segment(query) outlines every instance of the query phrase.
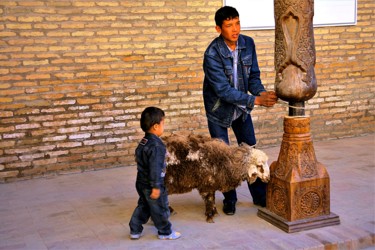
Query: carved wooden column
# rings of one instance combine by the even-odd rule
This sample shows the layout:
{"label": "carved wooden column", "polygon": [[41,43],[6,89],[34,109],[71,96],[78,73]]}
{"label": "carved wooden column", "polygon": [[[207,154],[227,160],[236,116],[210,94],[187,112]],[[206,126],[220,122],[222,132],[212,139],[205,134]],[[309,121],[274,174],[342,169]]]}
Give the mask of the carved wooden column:
{"label": "carved wooden column", "polygon": [[271,164],[271,178],[267,188],[267,206],[258,210],[258,215],[286,232],[294,232],[331,225],[336,225],[340,223],[339,217],[330,212],[330,183],[329,176],[324,165],[318,162],[316,158],[310,132],[310,118],[305,115],[304,102],[312,98],[317,90],[317,83],[314,70],[315,62],[315,50],[313,30],[313,0],[274,0],[275,22],[275,67],[276,71],[275,88],[278,98],[289,102],[289,115],[284,118],[284,133],[278,160]]}

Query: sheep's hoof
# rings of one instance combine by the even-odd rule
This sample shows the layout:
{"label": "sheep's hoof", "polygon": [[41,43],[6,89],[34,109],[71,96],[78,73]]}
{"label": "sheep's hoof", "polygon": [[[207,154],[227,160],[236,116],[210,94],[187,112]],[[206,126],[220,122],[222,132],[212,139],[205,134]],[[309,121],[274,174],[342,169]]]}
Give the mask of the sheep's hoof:
{"label": "sheep's hoof", "polygon": [[207,217],[206,222],[211,223],[215,223],[212,217]]}
{"label": "sheep's hoof", "polygon": [[177,214],[177,212],[170,206],[169,205],[170,214],[173,215]]}
{"label": "sheep's hoof", "polygon": [[216,215],[218,215],[219,214],[215,206],[213,214]]}

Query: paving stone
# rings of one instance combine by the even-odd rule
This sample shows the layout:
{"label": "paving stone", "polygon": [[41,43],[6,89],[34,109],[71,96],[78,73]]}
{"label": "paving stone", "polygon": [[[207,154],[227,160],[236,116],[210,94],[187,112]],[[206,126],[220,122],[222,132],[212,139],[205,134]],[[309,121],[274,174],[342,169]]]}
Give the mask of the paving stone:
{"label": "paving stone", "polygon": [[[232,216],[226,216],[222,211],[223,196],[220,192],[216,192],[216,205],[220,215],[214,218],[215,223],[206,223],[204,213],[204,204],[197,191],[185,194],[170,196],[170,203],[176,212],[170,219],[175,230],[180,231],[183,235],[181,239],[174,241],[161,241],[157,239],[157,231],[151,222],[144,225],[144,235],[137,241],[130,240],[128,223],[138,198],[135,189],[136,168],[132,166],[28,180],[4,184],[0,184],[0,249],[28,250],[59,249],[104,249],[108,250],[121,249],[235,249],[265,250],[288,249],[326,250],[333,249],[375,249],[375,133],[361,137],[315,142],[314,146],[317,159],[325,165],[330,176],[331,186],[331,211],[339,216],[342,224],[288,234],[257,216],[258,207],[254,205],[245,182],[237,190],[238,194],[237,213]],[[278,158],[279,147],[262,149],[269,155],[270,163]]]}

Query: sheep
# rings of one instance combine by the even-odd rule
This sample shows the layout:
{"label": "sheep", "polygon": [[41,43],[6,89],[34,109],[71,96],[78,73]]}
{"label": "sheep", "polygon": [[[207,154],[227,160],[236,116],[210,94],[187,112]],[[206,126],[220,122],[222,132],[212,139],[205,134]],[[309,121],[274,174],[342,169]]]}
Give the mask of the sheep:
{"label": "sheep", "polygon": [[267,162],[268,156],[262,151],[248,145],[244,143],[238,146],[230,146],[221,140],[202,135],[193,134],[187,135],[172,134],[168,136],[163,137],[167,150],[167,155],[166,159],[167,167],[165,178],[165,184],[169,194],[181,194],[197,189],[204,201],[205,205],[206,222],[214,223],[213,217],[218,214],[215,203],[215,191],[227,192],[236,188],[246,179],[251,185],[258,177],[264,182],[268,182],[270,177],[270,170]]}

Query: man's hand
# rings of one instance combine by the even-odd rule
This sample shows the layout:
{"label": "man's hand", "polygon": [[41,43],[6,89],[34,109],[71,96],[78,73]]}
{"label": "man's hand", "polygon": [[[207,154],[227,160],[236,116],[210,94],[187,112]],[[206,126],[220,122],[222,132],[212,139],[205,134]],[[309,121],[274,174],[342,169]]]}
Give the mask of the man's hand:
{"label": "man's hand", "polygon": [[160,189],[154,188],[153,187],[150,197],[152,199],[158,199],[160,196]]}
{"label": "man's hand", "polygon": [[267,107],[271,107],[277,102],[278,98],[276,95],[277,94],[273,91],[266,91],[268,92],[264,92],[260,93],[260,96],[256,96],[254,103],[256,105],[264,106]]}

